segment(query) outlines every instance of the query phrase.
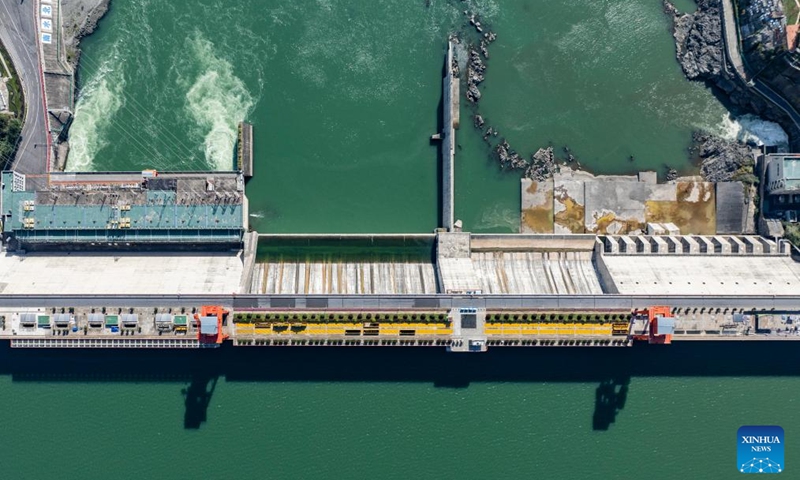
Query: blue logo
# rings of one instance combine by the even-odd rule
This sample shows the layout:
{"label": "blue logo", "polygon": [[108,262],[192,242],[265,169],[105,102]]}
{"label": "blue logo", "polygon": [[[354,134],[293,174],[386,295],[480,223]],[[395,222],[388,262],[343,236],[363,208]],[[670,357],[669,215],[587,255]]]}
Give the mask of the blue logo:
{"label": "blue logo", "polygon": [[738,429],[737,436],[737,469],[742,473],[780,473],[784,471],[784,431],[782,427],[776,426],[743,426]]}

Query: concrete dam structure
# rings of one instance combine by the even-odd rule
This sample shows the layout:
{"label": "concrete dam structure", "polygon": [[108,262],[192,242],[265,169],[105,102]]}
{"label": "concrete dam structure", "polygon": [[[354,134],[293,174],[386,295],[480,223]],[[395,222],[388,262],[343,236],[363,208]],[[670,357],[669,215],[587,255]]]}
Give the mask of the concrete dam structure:
{"label": "concrete dam structure", "polygon": [[673,340],[799,340],[800,334],[788,326],[787,314],[800,312],[800,263],[793,261],[787,242],[745,234],[752,201],[742,185],[699,182],[658,184],[653,173],[644,172],[636,178],[601,182],[577,176],[521,184],[521,230],[520,234],[471,234],[454,217],[455,130],[459,127],[459,73],[452,40],[447,47],[442,84],[442,130],[433,136],[441,143],[441,227],[431,234],[260,234],[249,229],[245,182],[253,173],[253,132],[250,124],[240,124],[234,172],[128,172],[31,174],[3,172],[0,211],[5,249],[0,256],[0,337],[15,347],[58,348],[207,348],[230,342],[237,346],[435,346],[455,352],[481,352],[490,347],[629,346],[638,341],[665,345]]}
{"label": "concrete dam structure", "polygon": [[[727,295],[733,292],[747,293],[761,279],[772,293],[791,295],[800,285],[800,265],[789,256],[789,245],[756,236],[625,236],[447,233],[433,235],[262,235],[262,247],[253,268],[251,289],[240,293],[259,294],[366,294],[398,295],[411,294],[543,295],[651,294],[656,293]],[[338,242],[342,243],[340,254],[329,247]],[[314,246],[297,247],[298,240]],[[349,249],[360,251],[359,255],[348,254]]]}

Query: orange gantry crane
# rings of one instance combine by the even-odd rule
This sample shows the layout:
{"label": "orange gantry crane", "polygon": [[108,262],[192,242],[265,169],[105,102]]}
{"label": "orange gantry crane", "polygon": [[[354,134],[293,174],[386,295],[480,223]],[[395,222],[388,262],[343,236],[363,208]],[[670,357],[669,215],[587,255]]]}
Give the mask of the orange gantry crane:
{"label": "orange gantry crane", "polygon": [[642,310],[634,310],[634,316],[647,316],[646,334],[636,335],[632,336],[636,340],[645,340],[652,344],[671,344],[672,336],[675,324],[675,319],[669,306],[652,306]]}
{"label": "orange gantry crane", "polygon": [[229,311],[221,306],[211,305],[201,306],[200,312],[194,315],[198,325],[198,341],[202,344],[210,346],[218,346],[228,337],[223,330],[223,323]]}

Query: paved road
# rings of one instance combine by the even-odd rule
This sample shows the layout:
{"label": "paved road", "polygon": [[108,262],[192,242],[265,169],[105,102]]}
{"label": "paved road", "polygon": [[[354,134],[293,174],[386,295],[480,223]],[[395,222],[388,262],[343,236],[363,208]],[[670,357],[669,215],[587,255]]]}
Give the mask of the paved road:
{"label": "paved road", "polygon": [[0,5],[0,38],[11,57],[18,74],[21,78],[27,108],[21,141],[13,168],[23,174],[45,173],[46,169],[46,153],[45,115],[43,103],[37,36],[34,20],[34,10],[36,2],[32,0],[24,0],[22,4],[16,0],[1,0]]}
{"label": "paved road", "polygon": [[791,118],[798,130],[800,130],[800,115],[788,101],[783,97],[777,93],[771,88],[760,80],[756,79],[753,88],[759,93],[783,110]]}
{"label": "paved road", "polygon": [[673,307],[740,308],[747,310],[768,310],[800,312],[800,295],[782,296],[761,295],[757,296],[704,296],[630,295],[434,295],[228,295],[0,295],[0,308],[79,307],[124,306],[136,307],[191,306],[218,304],[239,309],[259,308],[363,309],[453,308],[470,307],[497,309],[550,309],[554,310],[597,309],[614,309],[625,310],[656,305],[665,305]]}

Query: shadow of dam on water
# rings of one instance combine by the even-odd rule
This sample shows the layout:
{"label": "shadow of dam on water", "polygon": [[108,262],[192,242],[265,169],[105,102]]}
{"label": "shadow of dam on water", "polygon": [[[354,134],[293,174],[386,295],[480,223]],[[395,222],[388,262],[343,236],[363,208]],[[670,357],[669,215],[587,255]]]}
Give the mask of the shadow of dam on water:
{"label": "shadow of dam on water", "polygon": [[0,375],[10,375],[13,382],[87,382],[167,382],[183,384],[181,391],[185,404],[184,427],[197,430],[207,419],[207,410],[220,376],[227,382],[415,382],[430,383],[438,388],[466,388],[477,382],[596,382],[595,407],[591,423],[594,430],[608,430],[624,406],[632,377],[679,376],[800,376],[800,366],[796,361],[796,343],[788,341],[707,342],[685,341],[663,346],[638,344],[630,348],[553,347],[529,348],[500,347],[483,354],[454,354],[437,347],[235,347],[227,345],[217,349],[164,350],[100,349],[12,349],[6,341],[0,347]]}

